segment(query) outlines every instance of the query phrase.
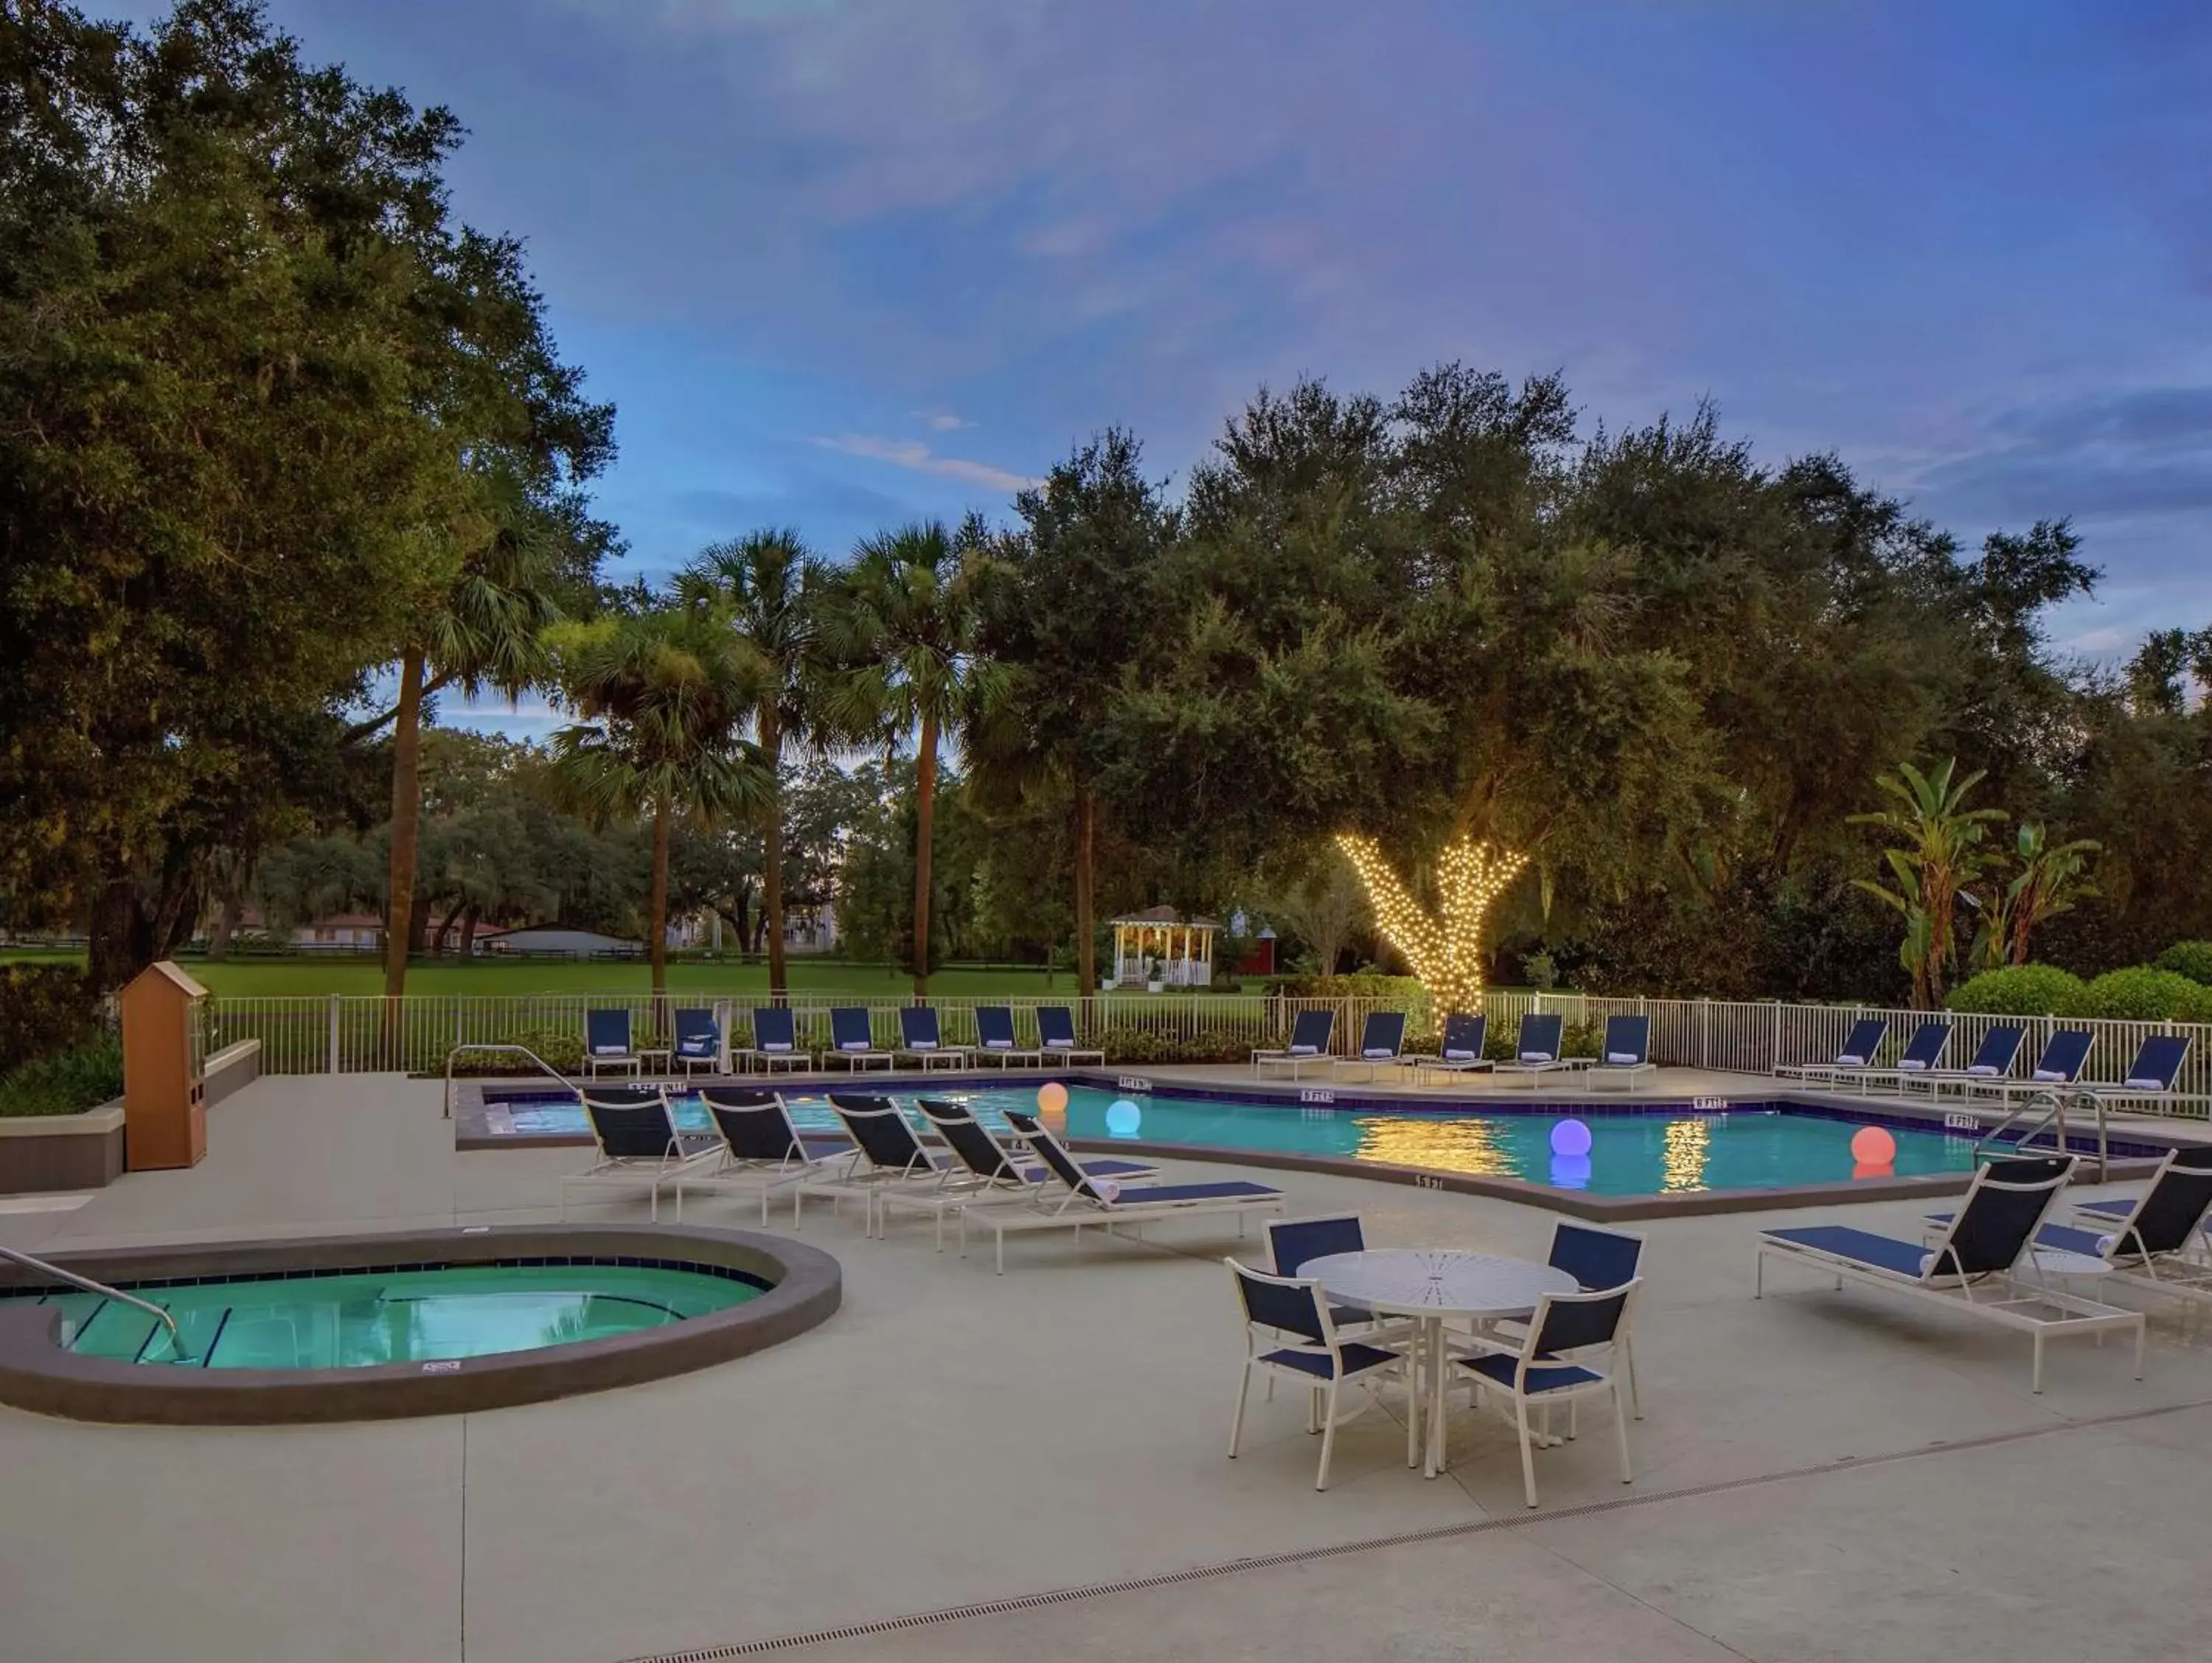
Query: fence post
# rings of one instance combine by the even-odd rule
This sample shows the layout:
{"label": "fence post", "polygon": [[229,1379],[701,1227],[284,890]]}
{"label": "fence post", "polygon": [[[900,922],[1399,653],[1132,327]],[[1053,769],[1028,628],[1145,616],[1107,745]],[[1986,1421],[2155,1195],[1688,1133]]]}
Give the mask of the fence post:
{"label": "fence post", "polygon": [[342,1012],[341,996],[335,993],[327,996],[327,1057],[326,1071],[334,1075],[341,1072],[341,1041]]}
{"label": "fence post", "polygon": [[732,1027],[733,1001],[725,997],[717,999],[713,1008],[718,1036],[716,1074],[726,1076],[730,1073],[731,1046]]}
{"label": "fence post", "polygon": [[[1781,1013],[1783,1006],[1779,1001],[1774,1001],[1771,1005],[1771,1018],[1769,1056],[1767,1060],[1770,1071],[1780,1065],[1779,1043],[1782,1023]],[[1903,1089],[1901,1083],[1899,1087],[1900,1093]]]}
{"label": "fence post", "polygon": [[1699,1000],[1700,1013],[1699,1067],[1710,1068],[1710,1051],[1711,1002],[1709,997]]}

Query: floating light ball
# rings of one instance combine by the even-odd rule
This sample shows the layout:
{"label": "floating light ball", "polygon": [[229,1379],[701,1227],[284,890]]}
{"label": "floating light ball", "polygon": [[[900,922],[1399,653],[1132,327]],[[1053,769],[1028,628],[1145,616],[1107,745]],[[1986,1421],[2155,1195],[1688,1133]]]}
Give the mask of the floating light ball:
{"label": "floating light ball", "polygon": [[1570,1155],[1556,1153],[1551,1158],[1549,1171],[1550,1181],[1554,1187],[1575,1189],[1588,1188],[1592,1173],[1592,1162],[1588,1155]]}
{"label": "floating light ball", "polygon": [[1881,1167],[1893,1163],[1897,1154],[1894,1136],[1886,1128],[1875,1124],[1859,1127],[1850,1140],[1850,1149],[1855,1162],[1863,1167]]}
{"label": "floating light ball", "polygon": [[1592,1133],[1588,1126],[1578,1120],[1566,1119],[1555,1125],[1550,1132],[1550,1148],[1555,1155],[1571,1157],[1588,1157],[1592,1146]]}
{"label": "floating light ball", "polygon": [[1115,1101],[1108,1108],[1105,1116],[1105,1125],[1109,1136],[1119,1138],[1135,1138],[1139,1132],[1142,1116],[1141,1108],[1133,1101],[1125,1098]]}
{"label": "floating light ball", "polygon": [[1877,1163],[1855,1163],[1851,1175],[1854,1180],[1891,1177],[1894,1176],[1894,1165],[1887,1162]]}
{"label": "floating light ball", "polygon": [[1064,1112],[1067,1106],[1069,1098],[1066,1088],[1058,1082],[1049,1082],[1038,1089],[1036,1101],[1041,1112],[1049,1114]]}

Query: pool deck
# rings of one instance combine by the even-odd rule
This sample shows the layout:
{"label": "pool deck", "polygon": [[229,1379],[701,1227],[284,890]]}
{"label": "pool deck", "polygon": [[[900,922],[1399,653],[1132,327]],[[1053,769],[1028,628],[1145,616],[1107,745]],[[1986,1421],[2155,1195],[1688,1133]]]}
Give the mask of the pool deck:
{"label": "pool deck", "polygon": [[[2212,1493],[2212,1320],[2154,1314],[2148,1379],[2131,1381],[2125,1346],[2055,1342],[2045,1394],[2030,1395],[2026,1338],[1779,1268],[1763,1302],[1749,1298],[1754,1214],[1651,1221],[1637,1350],[1648,1419],[1632,1427],[1638,1482],[1620,1484],[1601,1414],[1577,1442],[1537,1457],[1544,1507],[1524,1509],[1512,1436],[1493,1418],[1454,1413],[1451,1472],[1431,1483],[1405,1469],[1401,1423],[1372,1415],[1340,1434],[1334,1488],[1317,1495],[1299,1405],[1254,1401],[1243,1459],[1222,1459],[1242,1341],[1220,1257],[1240,1247],[1232,1229],[1171,1225],[1146,1244],[1031,1238],[1012,1245],[1008,1273],[930,1249],[926,1228],[896,1224],[885,1243],[811,1207],[802,1238],[842,1261],[845,1306],[824,1326],[770,1350],[694,1375],[557,1402],[425,1421],[268,1429],[101,1428],[0,1410],[0,1656],[38,1663],[257,1658],[609,1663],[843,1631],[787,1654],[821,1660],[1231,1659],[1763,1660],[1771,1663],[2186,1657],[2202,1648],[2203,1497]],[[130,1175],[81,1205],[0,1204],[0,1241],[29,1251],[548,1220],[573,1148],[457,1152],[435,1082],[325,1076],[262,1079],[214,1111],[209,1160],[191,1172]],[[1450,1245],[1541,1257],[1552,1218],[1536,1207],[1327,1174],[1280,1172],[1294,1213],[1358,1209],[1377,1245]],[[1785,1217],[1913,1233],[1916,1207],[1877,1201]],[[642,1203],[579,1211],[591,1219],[641,1219]]]}

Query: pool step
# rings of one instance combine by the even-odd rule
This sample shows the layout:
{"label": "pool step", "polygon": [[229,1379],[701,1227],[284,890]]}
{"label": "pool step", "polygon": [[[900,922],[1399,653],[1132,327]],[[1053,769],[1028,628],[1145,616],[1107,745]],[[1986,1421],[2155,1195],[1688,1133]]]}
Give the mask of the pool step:
{"label": "pool step", "polygon": [[[52,1296],[43,1303],[64,1305],[64,1344],[76,1354],[126,1361],[184,1362],[191,1366],[204,1366],[230,1316],[230,1307],[191,1307],[175,1314],[182,1354],[173,1353],[164,1328],[155,1318],[131,1305],[87,1293]],[[166,1301],[151,1302],[167,1309]]]}

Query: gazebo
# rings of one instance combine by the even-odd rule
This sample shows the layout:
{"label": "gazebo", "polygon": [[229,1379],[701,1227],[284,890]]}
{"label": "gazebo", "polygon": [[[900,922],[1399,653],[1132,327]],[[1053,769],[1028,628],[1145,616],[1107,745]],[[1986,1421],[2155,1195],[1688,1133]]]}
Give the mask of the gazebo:
{"label": "gazebo", "polygon": [[1159,978],[1170,986],[1201,986],[1211,985],[1214,935],[1220,926],[1216,921],[1197,917],[1185,918],[1164,904],[1109,920],[1115,932],[1115,978],[1117,985],[1144,984],[1149,980],[1149,962],[1157,957],[1160,964]]}

